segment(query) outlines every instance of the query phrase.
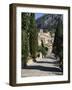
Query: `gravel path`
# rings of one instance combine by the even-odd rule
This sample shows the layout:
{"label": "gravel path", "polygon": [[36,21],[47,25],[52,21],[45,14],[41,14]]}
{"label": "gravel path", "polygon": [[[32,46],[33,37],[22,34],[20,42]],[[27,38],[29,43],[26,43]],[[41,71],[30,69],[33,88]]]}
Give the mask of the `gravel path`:
{"label": "gravel path", "polygon": [[58,61],[55,59],[48,58],[45,58],[41,59],[37,59],[37,62],[33,62],[29,64],[28,64],[26,68],[22,69],[21,74],[22,77],[26,77],[37,76],[46,76],[50,75],[48,76],[53,75],[62,75],[62,72],[57,64]]}

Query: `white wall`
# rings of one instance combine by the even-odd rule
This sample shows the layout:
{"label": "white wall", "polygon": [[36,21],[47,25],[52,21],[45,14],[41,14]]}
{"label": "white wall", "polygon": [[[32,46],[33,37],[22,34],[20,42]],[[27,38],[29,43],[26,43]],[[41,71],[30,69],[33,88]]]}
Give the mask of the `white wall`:
{"label": "white wall", "polygon": [[[0,90],[14,90],[12,89],[17,90],[25,90],[23,89],[28,90],[42,90],[40,89],[45,90],[43,89],[48,90],[55,90],[53,89],[58,90],[71,90],[72,88],[72,82],[70,84],[59,84],[49,85],[37,86],[33,86],[23,87],[25,86],[21,87],[12,87],[8,85],[9,79],[9,4],[12,3],[24,3],[39,4],[44,4],[53,5],[57,5],[57,6],[59,5],[72,6],[72,2],[72,0],[0,0]],[[71,63],[71,69],[72,67],[72,61]],[[72,12],[71,13],[71,16],[72,18],[72,15]],[[71,10],[72,11],[72,7],[71,8]],[[71,17],[71,19],[71,23],[72,21]],[[71,77],[71,82],[72,80],[72,79]],[[72,25],[71,28],[72,30]],[[71,74],[72,76],[72,71]],[[72,34],[72,31],[71,32]],[[72,39],[72,36],[71,37]],[[71,42],[72,44],[72,41]],[[72,52],[72,49],[71,50]]]}

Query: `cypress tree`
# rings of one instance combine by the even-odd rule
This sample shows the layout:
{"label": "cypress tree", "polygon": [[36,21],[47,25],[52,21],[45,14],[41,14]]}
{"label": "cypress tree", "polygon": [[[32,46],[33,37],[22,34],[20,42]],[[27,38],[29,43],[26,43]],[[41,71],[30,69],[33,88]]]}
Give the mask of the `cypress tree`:
{"label": "cypress tree", "polygon": [[[58,56],[60,59],[60,63],[63,63],[63,24],[61,19],[59,17],[57,27],[56,29],[54,42],[53,47],[53,53],[54,51],[56,58]],[[62,67],[62,66],[61,65],[61,67]]]}
{"label": "cypress tree", "polygon": [[27,62],[28,54],[28,40],[27,33],[24,31],[22,31],[22,61],[23,67],[27,66]]}
{"label": "cypress tree", "polygon": [[30,53],[32,57],[34,62],[36,62],[36,56],[37,52],[38,40],[38,34],[36,26],[35,17],[34,13],[31,13],[30,18],[30,22],[29,31],[30,35],[29,40],[30,49]]}
{"label": "cypress tree", "polygon": [[27,60],[29,52],[28,47],[29,47],[28,44],[28,14],[26,13],[22,13],[22,28],[21,26],[22,30],[22,36],[21,34],[22,37],[21,38],[22,42],[21,40],[22,44],[22,68],[26,66],[27,66]]}

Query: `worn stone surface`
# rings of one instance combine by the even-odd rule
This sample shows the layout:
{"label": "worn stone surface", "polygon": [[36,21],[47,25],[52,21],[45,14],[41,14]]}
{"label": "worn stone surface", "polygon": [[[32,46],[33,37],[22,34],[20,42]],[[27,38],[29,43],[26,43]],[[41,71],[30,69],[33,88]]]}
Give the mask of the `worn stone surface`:
{"label": "worn stone surface", "polygon": [[58,60],[50,58],[45,58],[41,59],[37,59],[37,62],[32,62],[27,64],[27,68],[26,66],[25,68],[21,70],[21,76],[24,77],[38,76],[46,76],[50,75],[48,76],[53,75],[62,75],[63,74],[59,67],[58,62]]}

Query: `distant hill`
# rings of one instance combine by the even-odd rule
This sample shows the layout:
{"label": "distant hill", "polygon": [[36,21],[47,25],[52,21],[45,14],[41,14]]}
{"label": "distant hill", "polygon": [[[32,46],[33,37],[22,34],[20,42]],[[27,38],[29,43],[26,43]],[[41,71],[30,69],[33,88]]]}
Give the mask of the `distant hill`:
{"label": "distant hill", "polygon": [[41,17],[36,20],[37,27],[38,29],[42,29],[50,31],[55,31],[56,28],[59,20],[63,23],[63,15],[61,14],[45,14],[45,15]]}

